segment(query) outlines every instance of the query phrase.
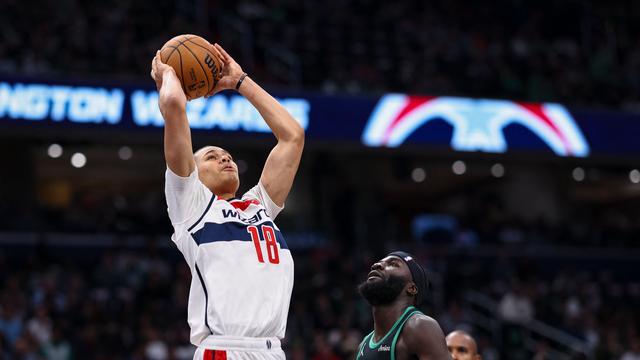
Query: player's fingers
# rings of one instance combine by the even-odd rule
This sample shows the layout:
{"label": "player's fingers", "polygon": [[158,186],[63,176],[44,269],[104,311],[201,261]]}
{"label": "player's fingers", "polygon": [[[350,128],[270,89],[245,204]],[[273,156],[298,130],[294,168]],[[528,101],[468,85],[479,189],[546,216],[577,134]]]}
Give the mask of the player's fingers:
{"label": "player's fingers", "polygon": [[216,57],[222,61],[223,65],[228,62],[226,60],[224,57],[216,47],[212,45],[210,49]]}
{"label": "player's fingers", "polygon": [[157,69],[157,56],[158,55],[154,56],[151,62],[151,69],[153,70]]}
{"label": "player's fingers", "polygon": [[156,69],[152,69],[151,72],[151,76],[153,80],[157,82],[158,80],[158,75],[157,77],[158,71]]}
{"label": "player's fingers", "polygon": [[159,70],[156,63],[155,64],[155,60],[153,64],[152,63],[152,68],[151,70],[153,79],[156,80],[157,75],[159,72]]}
{"label": "player's fingers", "polygon": [[216,43],[214,46],[223,56],[224,57],[226,62],[232,62],[233,60],[233,59],[220,45]]}

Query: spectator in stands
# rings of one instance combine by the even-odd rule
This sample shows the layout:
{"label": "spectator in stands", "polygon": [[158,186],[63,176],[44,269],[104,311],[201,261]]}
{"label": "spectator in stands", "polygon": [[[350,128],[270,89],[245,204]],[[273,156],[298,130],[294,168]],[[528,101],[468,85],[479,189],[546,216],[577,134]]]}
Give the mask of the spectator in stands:
{"label": "spectator in stands", "polygon": [[428,4],[414,0],[390,7],[382,1],[354,1],[347,4],[337,0],[310,2],[281,1],[271,4],[258,4],[254,1],[178,2],[159,0],[153,10],[142,0],[122,2],[105,1],[88,4],[80,2],[53,3],[35,7],[24,1],[5,1],[0,4],[0,21],[5,39],[0,46],[0,72],[14,75],[17,69],[22,75],[93,76],[135,78],[147,73],[149,55],[173,35],[190,32],[239,47],[228,49],[256,76],[276,84],[338,92],[370,92],[397,91],[438,95],[464,95],[478,97],[495,97],[535,101],[553,101],[593,105],[621,106],[638,110],[640,90],[640,50],[635,36],[639,3],[631,1],[611,3],[538,1],[534,3],[505,2],[492,6],[469,8],[463,0],[435,1]]}
{"label": "spectator in stands", "polygon": [[506,294],[502,298],[499,305],[499,313],[502,319],[509,322],[520,324],[526,323],[532,319],[534,315],[534,309],[530,298],[526,294],[521,283],[516,282]]}
{"label": "spectator in stands", "polygon": [[634,337],[629,343],[630,344],[630,348],[624,353],[620,359],[621,360],[640,360],[640,340],[638,337]]}

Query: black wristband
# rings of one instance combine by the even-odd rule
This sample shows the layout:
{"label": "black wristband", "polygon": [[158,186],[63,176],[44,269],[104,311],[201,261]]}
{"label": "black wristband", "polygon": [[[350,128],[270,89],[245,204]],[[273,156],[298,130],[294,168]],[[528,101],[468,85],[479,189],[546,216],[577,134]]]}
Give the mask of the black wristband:
{"label": "black wristband", "polygon": [[240,90],[239,89],[241,85],[244,80],[248,75],[247,73],[243,73],[239,79],[235,87],[236,90]]}

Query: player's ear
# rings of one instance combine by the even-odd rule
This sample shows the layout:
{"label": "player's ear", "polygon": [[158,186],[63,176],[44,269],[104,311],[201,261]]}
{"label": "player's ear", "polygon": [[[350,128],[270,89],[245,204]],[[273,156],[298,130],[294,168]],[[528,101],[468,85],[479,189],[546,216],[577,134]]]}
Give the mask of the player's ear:
{"label": "player's ear", "polygon": [[410,284],[409,282],[409,286],[406,291],[407,291],[407,294],[412,296],[416,296],[418,292],[418,289],[415,283],[411,282]]}

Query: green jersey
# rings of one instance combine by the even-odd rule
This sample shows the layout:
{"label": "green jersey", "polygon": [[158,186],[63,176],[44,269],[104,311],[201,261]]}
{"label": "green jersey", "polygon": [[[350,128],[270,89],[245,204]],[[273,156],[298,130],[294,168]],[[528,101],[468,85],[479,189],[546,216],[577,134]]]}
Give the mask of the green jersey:
{"label": "green jersey", "polygon": [[356,360],[395,360],[395,350],[397,341],[406,321],[415,314],[423,314],[414,307],[410,305],[396,321],[387,334],[378,342],[374,342],[374,331],[367,335],[360,344]]}

